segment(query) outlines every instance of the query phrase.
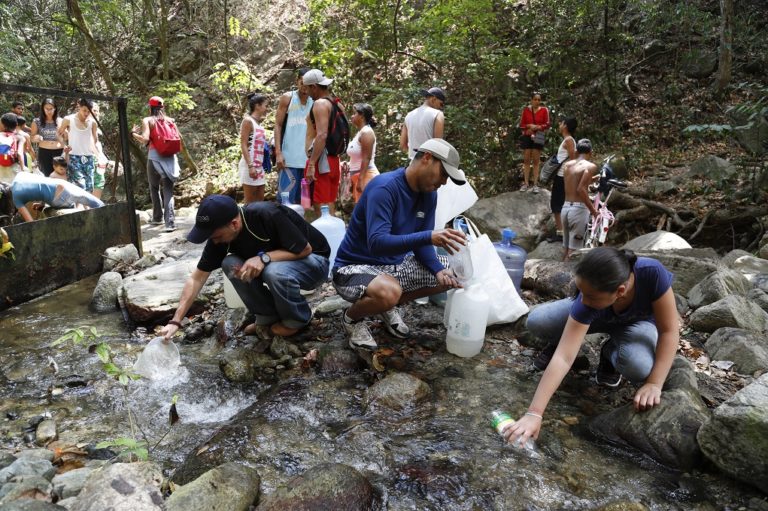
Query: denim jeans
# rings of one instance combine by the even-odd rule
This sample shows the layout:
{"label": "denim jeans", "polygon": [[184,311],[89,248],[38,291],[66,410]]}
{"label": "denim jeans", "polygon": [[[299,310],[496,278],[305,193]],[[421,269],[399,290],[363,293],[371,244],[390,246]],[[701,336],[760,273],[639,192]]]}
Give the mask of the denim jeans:
{"label": "denim jeans", "polygon": [[281,199],[280,193],[288,191],[291,204],[301,204],[301,182],[304,172],[304,168],[297,168],[285,167],[280,171],[278,179],[278,191],[277,198],[279,202]]}
{"label": "denim jeans", "polygon": [[[312,253],[305,258],[293,261],[275,261],[268,264],[259,277],[248,283],[236,278],[230,279],[236,291],[248,309],[255,317],[255,324],[268,325],[279,321],[288,328],[300,328],[308,324],[312,315],[311,310],[306,300],[300,293],[300,289],[313,289],[327,280],[329,268],[329,259]],[[230,254],[222,261],[222,269],[226,275],[231,275],[235,268],[244,264],[244,259],[236,255]]]}
{"label": "denim jeans", "polygon": [[[655,361],[655,351],[658,338],[658,331],[654,322],[647,320],[640,320],[607,322],[598,320],[590,325],[588,333],[605,333],[610,335],[607,349],[609,358],[618,372],[631,381],[636,383],[645,381],[650,373]],[[559,342],[569,315],[573,299],[568,298],[542,304],[532,309],[528,316],[527,327],[530,333],[541,339],[553,344]]]}
{"label": "denim jeans", "polygon": [[99,199],[82,189],[67,182],[62,182],[60,192],[54,195],[54,198],[50,205],[55,208],[71,208],[78,204],[92,208],[104,207],[104,203]]}

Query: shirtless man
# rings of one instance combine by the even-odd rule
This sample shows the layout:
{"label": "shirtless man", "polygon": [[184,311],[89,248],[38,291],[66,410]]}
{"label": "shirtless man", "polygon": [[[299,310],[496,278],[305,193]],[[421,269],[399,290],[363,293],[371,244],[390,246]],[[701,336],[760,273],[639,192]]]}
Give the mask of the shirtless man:
{"label": "shirtless man", "polygon": [[590,214],[593,218],[598,214],[593,205],[588,192],[588,187],[598,172],[598,167],[590,161],[592,150],[591,142],[587,139],[580,139],[576,145],[577,158],[566,162],[563,166],[563,172],[565,192],[565,201],[561,213],[564,231],[563,236],[563,243],[565,250],[564,261],[568,260],[571,253],[584,247],[584,237]]}

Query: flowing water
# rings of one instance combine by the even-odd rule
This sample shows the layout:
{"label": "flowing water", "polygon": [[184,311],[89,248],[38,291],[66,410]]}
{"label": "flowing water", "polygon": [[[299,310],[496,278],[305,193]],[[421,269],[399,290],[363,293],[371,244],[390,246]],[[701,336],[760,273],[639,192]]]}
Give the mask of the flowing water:
{"label": "flowing water", "polygon": [[[515,415],[524,411],[539,379],[527,370],[531,358],[520,355],[520,347],[508,342],[486,342],[483,353],[473,359],[460,359],[444,352],[438,310],[430,311],[436,318],[420,332],[419,345],[432,350],[409,370],[432,387],[428,403],[398,412],[366,402],[366,391],[374,382],[369,371],[330,375],[303,372],[277,383],[233,384],[224,379],[206,343],[180,346],[182,367],[164,380],[131,382],[127,390],[104,374],[99,359],[84,346],[51,347],[51,343],[71,327],[93,325],[114,351],[118,365],[130,367],[151,336],[127,331],[120,313],[94,314],[87,307],[95,281],[94,277],[0,314],[0,367],[2,371],[0,402],[2,443],[8,448],[22,446],[30,419],[43,415],[55,418],[61,441],[83,444],[131,436],[130,408],[151,445],[163,439],[149,455],[170,470],[181,465],[187,455],[199,448],[218,430],[234,423],[245,427],[231,429],[225,461],[241,461],[257,468],[262,478],[262,492],[266,493],[320,462],[333,461],[351,465],[367,476],[378,490],[385,509],[442,510],[594,509],[614,502],[641,503],[653,510],[687,510],[746,509],[750,498],[761,498],[757,492],[711,472],[680,473],[666,468],[635,452],[590,440],[582,425],[589,417],[612,407],[610,395],[593,388],[584,376],[569,376],[548,410],[545,429],[534,451],[517,449],[505,445],[490,425],[490,411],[503,408]],[[167,433],[170,402],[175,394],[180,421]],[[409,308],[409,316],[433,309],[429,306]]]}

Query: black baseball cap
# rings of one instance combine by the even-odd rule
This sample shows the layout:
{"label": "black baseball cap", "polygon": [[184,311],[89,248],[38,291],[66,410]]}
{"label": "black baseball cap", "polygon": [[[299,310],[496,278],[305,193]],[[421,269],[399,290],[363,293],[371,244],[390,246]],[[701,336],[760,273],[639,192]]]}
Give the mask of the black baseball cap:
{"label": "black baseball cap", "polygon": [[422,96],[429,97],[433,96],[437,98],[445,103],[446,101],[446,97],[444,91],[438,87],[434,87],[427,90],[422,91]]}
{"label": "black baseball cap", "polygon": [[187,240],[197,244],[205,242],[212,235],[213,231],[225,225],[232,220],[238,215],[239,211],[238,205],[234,199],[225,195],[211,195],[202,200],[197,212],[195,225],[187,236]]}

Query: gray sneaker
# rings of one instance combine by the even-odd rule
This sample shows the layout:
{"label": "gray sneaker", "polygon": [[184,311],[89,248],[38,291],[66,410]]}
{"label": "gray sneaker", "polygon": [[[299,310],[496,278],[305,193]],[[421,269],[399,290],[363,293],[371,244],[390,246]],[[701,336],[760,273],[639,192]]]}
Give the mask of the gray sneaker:
{"label": "gray sneaker", "polygon": [[409,326],[408,328],[396,307],[378,315],[383,322],[385,327],[390,334],[398,338],[406,338],[410,332]]}
{"label": "gray sneaker", "polygon": [[533,193],[536,194],[537,194],[541,191],[540,190],[539,186],[535,185],[529,190]]}
{"label": "gray sneaker", "polygon": [[342,323],[346,332],[349,336],[349,344],[352,349],[360,349],[375,350],[378,346],[371,333],[365,320],[361,320],[354,323],[347,323],[342,315]]}

